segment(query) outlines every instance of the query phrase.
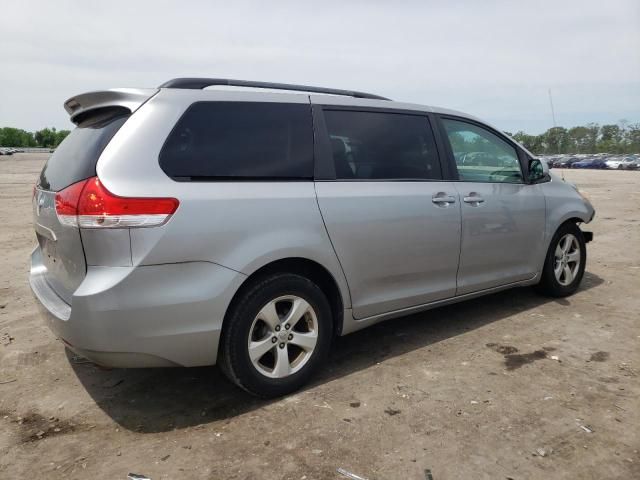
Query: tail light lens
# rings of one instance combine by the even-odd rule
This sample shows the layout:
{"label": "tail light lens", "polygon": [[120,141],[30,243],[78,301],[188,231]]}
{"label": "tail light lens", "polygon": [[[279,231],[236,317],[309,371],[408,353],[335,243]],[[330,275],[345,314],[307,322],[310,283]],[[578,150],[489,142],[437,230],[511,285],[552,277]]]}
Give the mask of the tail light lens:
{"label": "tail light lens", "polygon": [[60,223],[69,226],[85,228],[126,228],[159,226],[166,223],[179,206],[179,201],[174,198],[154,198],[120,197],[113,194],[106,189],[96,176],[71,185],[58,193],[55,198],[56,212]]}

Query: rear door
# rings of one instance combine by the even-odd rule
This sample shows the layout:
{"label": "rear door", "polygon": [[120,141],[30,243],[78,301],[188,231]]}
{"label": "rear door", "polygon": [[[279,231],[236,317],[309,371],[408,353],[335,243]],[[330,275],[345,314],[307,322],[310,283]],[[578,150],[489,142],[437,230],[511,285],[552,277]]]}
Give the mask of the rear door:
{"label": "rear door", "polygon": [[419,112],[314,106],[314,126],[316,130],[316,190],[319,206],[329,234],[348,281],[352,299],[354,318],[365,318],[454,296],[460,243],[460,213],[457,193],[452,182],[443,181],[443,174],[428,115]]}
{"label": "rear door", "polygon": [[524,161],[515,145],[497,132],[478,123],[459,118],[442,116],[440,120],[451,163],[457,171],[458,179],[455,186],[461,199],[462,223],[462,241],[456,293],[460,295],[533,278],[537,271],[540,258],[539,246],[543,242],[545,227],[545,200],[540,185],[528,184],[524,181],[523,168]]}
{"label": "rear door", "polygon": [[45,279],[61,298],[70,304],[72,294],[82,281],[86,273],[86,263],[79,227],[61,224],[56,213],[55,199],[56,193],[82,180],[96,175],[96,163],[103,149],[128,118],[129,110],[116,107],[103,109],[96,113],[88,115],[69,135],[59,146],[48,160],[43,169],[37,182],[33,199],[33,211],[34,227],[43,264],[46,269],[44,275]]}

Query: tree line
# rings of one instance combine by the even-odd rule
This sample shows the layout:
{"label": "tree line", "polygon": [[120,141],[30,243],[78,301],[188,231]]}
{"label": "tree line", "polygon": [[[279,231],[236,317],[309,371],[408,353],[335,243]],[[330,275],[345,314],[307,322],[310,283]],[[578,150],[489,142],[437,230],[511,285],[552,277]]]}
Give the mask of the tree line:
{"label": "tree line", "polygon": [[513,134],[505,132],[523,145],[533,153],[538,154],[587,153],[615,153],[619,154],[632,153],[640,153],[640,123],[631,124],[627,121],[623,120],[616,124],[601,125],[594,123],[590,123],[584,126],[577,126],[572,128],[554,127],[539,135],[530,135],[520,131]]}
{"label": "tree line", "polygon": [[34,147],[55,148],[63,141],[70,132],[69,130],[56,130],[56,128],[45,128],[35,132],[31,132],[20,129],[8,127],[0,128],[0,147]]}

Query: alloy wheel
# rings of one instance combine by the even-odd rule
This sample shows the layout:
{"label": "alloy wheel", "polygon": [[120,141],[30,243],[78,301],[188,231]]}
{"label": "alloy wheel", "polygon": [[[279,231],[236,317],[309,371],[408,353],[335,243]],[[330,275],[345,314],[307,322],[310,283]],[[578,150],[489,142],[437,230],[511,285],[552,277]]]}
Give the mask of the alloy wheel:
{"label": "alloy wheel", "polygon": [[572,234],[568,233],[560,239],[555,250],[554,273],[556,279],[560,285],[565,286],[570,285],[576,277],[579,272],[581,257],[580,245],[577,238]]}
{"label": "alloy wheel", "polygon": [[315,349],[318,339],[318,321],[316,313],[311,305],[303,298],[293,295],[286,295],[274,299],[265,304],[254,319],[249,331],[248,346],[248,351],[251,362],[258,372],[269,378],[284,378],[297,372],[309,361]]}

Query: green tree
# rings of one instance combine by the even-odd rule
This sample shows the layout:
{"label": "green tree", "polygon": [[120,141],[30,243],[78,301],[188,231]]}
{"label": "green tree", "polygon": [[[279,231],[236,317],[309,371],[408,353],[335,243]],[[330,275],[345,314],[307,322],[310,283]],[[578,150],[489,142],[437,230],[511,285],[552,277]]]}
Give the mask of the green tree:
{"label": "green tree", "polygon": [[640,153],[640,122],[635,124],[630,124],[625,131],[625,153]]}
{"label": "green tree", "polygon": [[546,131],[543,137],[545,137],[544,142],[546,147],[545,149],[545,153],[562,153],[566,152],[569,144],[568,139],[568,133],[565,127],[553,127]]}
{"label": "green tree", "polygon": [[55,128],[49,129],[48,127],[43,129],[35,132],[34,137],[39,147],[52,148],[56,146],[56,135],[57,133]]}
{"label": "green tree", "polygon": [[24,130],[10,127],[0,128],[0,146],[7,147],[30,147],[36,145],[33,134]]}
{"label": "green tree", "polygon": [[584,126],[578,126],[572,128],[568,130],[567,134],[568,140],[568,147],[567,151],[562,153],[589,153],[590,133],[589,129]]}
{"label": "green tree", "polygon": [[56,132],[55,137],[55,143],[54,147],[56,147],[70,134],[70,130],[60,130]]}
{"label": "green tree", "polygon": [[544,143],[542,135],[530,135],[525,133],[521,131],[517,131],[512,137],[530,151],[535,154],[544,153]]}
{"label": "green tree", "polygon": [[597,123],[590,123],[586,125],[587,132],[585,149],[585,153],[595,153],[597,150],[597,144],[599,135],[600,127]]}
{"label": "green tree", "polygon": [[623,150],[623,131],[620,126],[613,124],[608,125],[603,125],[600,130],[600,138],[598,142],[597,150],[600,152],[619,153]]}

